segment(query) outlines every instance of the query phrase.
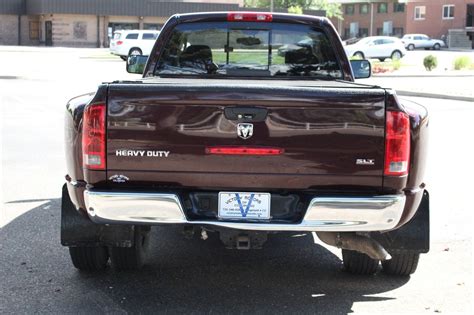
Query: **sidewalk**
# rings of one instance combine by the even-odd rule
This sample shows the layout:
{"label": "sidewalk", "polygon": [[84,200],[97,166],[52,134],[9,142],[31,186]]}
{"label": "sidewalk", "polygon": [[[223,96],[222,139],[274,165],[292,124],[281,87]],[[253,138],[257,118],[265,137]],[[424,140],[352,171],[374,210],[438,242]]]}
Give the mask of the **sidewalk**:
{"label": "sidewalk", "polygon": [[385,88],[391,88],[397,91],[399,95],[437,98],[467,101],[474,102],[474,91],[473,87],[474,79],[474,75],[470,75],[456,76],[452,75],[446,76],[423,76],[419,75],[407,76],[388,76],[374,76],[369,79],[363,80],[358,80],[358,82],[363,83],[378,85]]}

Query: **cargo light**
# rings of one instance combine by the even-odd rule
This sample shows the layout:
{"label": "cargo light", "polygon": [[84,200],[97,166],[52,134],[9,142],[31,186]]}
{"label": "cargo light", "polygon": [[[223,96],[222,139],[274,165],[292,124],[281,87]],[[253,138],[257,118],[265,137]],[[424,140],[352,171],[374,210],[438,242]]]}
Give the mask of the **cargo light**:
{"label": "cargo light", "polygon": [[261,156],[276,155],[280,155],[284,153],[284,149],[278,148],[270,148],[248,147],[209,147],[205,149],[207,154],[222,155],[250,155]]}
{"label": "cargo light", "polygon": [[385,152],[385,158],[384,175],[393,176],[402,176],[408,174],[410,151],[410,124],[408,115],[403,112],[387,111],[386,116],[386,129]]}
{"label": "cargo light", "polygon": [[273,18],[272,14],[270,13],[247,12],[246,12],[232,12],[227,14],[227,20],[230,21],[235,21],[254,22],[271,22]]}
{"label": "cargo light", "polygon": [[82,139],[83,161],[84,167],[89,169],[102,170],[106,169],[105,150],[105,141],[106,131],[105,120],[106,108],[105,104],[95,104],[87,107],[84,112],[83,120]]}

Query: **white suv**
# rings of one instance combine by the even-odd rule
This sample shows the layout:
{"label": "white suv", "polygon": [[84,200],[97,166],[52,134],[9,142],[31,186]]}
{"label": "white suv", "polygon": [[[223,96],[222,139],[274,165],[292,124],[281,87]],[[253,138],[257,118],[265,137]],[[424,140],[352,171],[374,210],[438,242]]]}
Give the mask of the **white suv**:
{"label": "white suv", "polygon": [[120,30],[115,32],[110,44],[110,53],[116,55],[120,56],[125,61],[129,55],[149,55],[159,35],[160,31],[152,30]]}

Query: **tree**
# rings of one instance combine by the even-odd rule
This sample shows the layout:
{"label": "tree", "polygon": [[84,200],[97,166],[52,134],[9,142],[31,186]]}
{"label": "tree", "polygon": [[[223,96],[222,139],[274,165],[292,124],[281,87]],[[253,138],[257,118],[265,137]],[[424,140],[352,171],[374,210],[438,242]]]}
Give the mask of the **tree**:
{"label": "tree", "polygon": [[303,9],[301,7],[297,6],[292,6],[288,8],[288,13],[297,14],[303,14]]}
{"label": "tree", "polygon": [[[327,0],[273,0],[273,7],[276,9],[289,9],[293,13],[297,13],[301,10],[307,9],[316,10],[322,10],[326,11],[326,16],[330,18],[335,17],[339,19],[343,19],[342,15],[341,6],[339,3],[330,2]],[[270,8],[271,0],[245,0],[243,4],[247,7],[264,8]]]}
{"label": "tree", "polygon": [[326,16],[330,18],[332,17],[336,17],[337,19],[342,20],[343,18],[341,7],[340,3],[330,2],[327,1],[329,0],[313,0],[310,9],[321,10],[327,11],[326,12]]}

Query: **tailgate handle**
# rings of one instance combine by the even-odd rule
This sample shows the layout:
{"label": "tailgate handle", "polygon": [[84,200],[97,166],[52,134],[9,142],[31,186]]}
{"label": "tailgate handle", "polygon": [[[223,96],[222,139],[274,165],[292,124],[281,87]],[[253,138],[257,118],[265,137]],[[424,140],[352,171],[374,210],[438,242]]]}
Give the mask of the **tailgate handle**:
{"label": "tailgate handle", "polygon": [[229,120],[234,120],[252,122],[258,122],[265,121],[266,118],[269,111],[265,108],[251,107],[228,107],[224,109],[224,116]]}

